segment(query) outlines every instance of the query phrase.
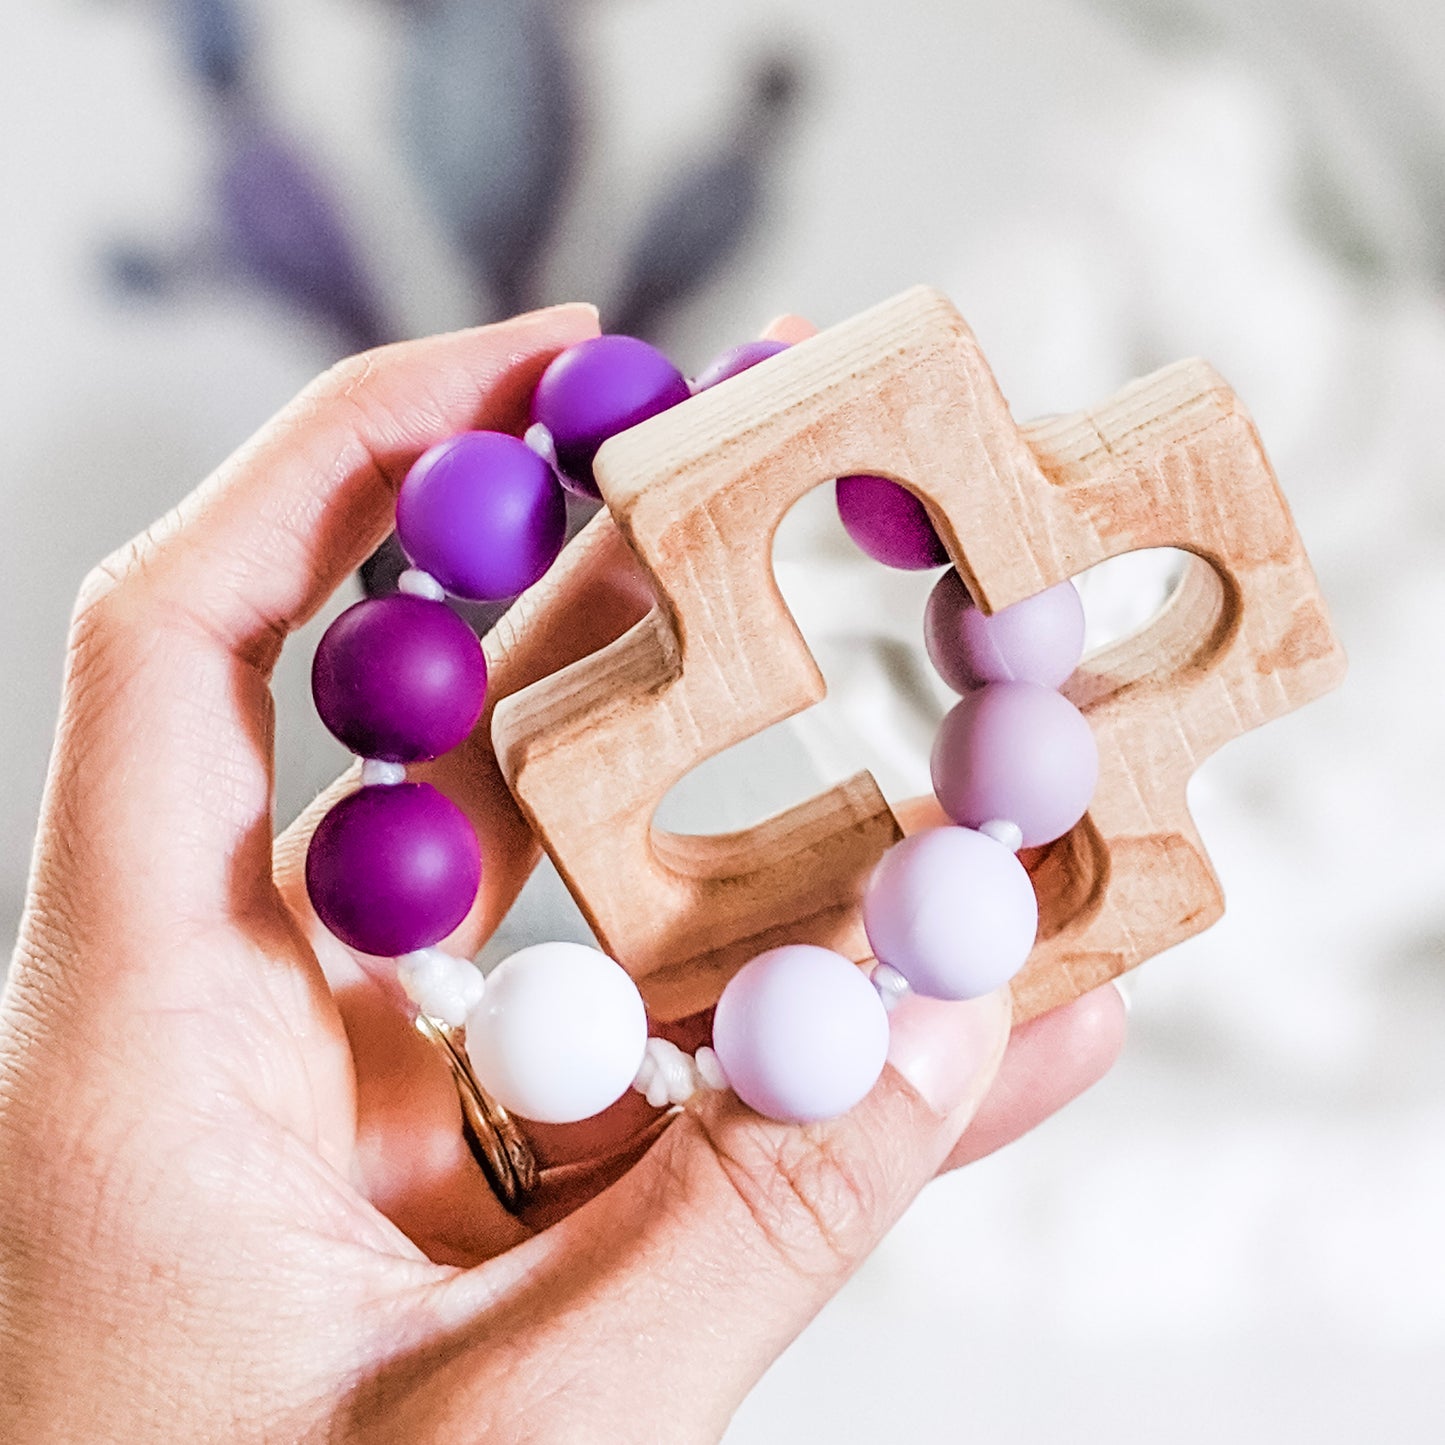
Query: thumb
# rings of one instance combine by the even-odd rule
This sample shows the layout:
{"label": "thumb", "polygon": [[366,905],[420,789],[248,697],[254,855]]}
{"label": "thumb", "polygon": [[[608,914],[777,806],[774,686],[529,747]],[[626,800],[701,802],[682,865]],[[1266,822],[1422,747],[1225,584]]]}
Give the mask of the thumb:
{"label": "thumb", "polygon": [[948,1156],[987,1093],[1005,1050],[1011,1017],[1008,991],[962,1004],[908,997],[893,1013],[888,1067],[869,1097],[843,1118],[808,1126],[778,1124],[751,1112],[731,1094],[706,1095],[672,1124],[644,1158],[619,1182],[533,1243],[549,1242],[548,1263],[529,1281],[537,1313],[555,1328],[559,1306],[567,1321],[563,1335],[572,1369],[587,1361],[589,1419],[615,1405],[617,1433],[601,1429],[588,1438],[692,1440],[719,1436],[731,1414],[772,1362],[852,1274]]}

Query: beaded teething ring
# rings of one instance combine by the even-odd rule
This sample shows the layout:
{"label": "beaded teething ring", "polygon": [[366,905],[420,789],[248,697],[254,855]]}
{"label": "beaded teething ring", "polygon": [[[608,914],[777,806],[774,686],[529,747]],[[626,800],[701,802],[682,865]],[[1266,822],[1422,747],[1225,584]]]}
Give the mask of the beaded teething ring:
{"label": "beaded teething ring", "polygon": [[[779,1121],[803,1123],[842,1115],[870,1092],[886,1061],[890,1011],[909,993],[961,1001],[1001,988],[1025,964],[1038,932],[1038,902],[1017,850],[1048,844],[1070,830],[1088,809],[1099,770],[1095,742],[1082,714],[1057,691],[1083,653],[1083,612],[1074,586],[1066,582],[988,617],[975,608],[957,571],[946,571],[927,602],[926,648],[944,681],[963,696],[942,722],[931,756],[934,792],[952,822],[894,845],[874,870],[863,901],[864,926],[878,962],[868,975],[842,955],[808,943],[777,946],[750,960],[727,983],[714,1012],[712,1045],[689,1055],[667,1040],[649,1036],[644,1003],[629,973],[598,950],[571,943],[541,943],[512,954],[489,974],[435,946],[467,916],[480,882],[480,847],[466,816],[430,784],[406,781],[406,765],[433,759],[464,741],[481,715],[488,680],[480,643],[444,599],[499,601],[540,580],[562,549],[565,524],[564,488],[597,497],[591,461],[605,440],[783,350],[782,342],[753,342],[723,355],[691,386],[661,353],[633,338],[603,335],[561,352],[537,384],[527,438],[473,430],[439,443],[416,461],[398,493],[396,531],[411,565],[396,595],[356,603],[323,636],[312,671],[316,705],[329,730],[362,759],[361,787],[335,805],[316,829],[307,859],[307,888],[322,923],[356,951],[396,959],[397,978],[420,1013],[419,1027],[447,1047],[460,1084],[476,1091],[468,1119],[474,1133],[509,1129],[508,1112],[544,1123],[571,1123],[602,1111],[633,1087],[655,1107],[683,1104],[698,1088],[731,1088],[750,1108]],[[851,537],[877,561],[917,571],[948,562],[921,501],[894,481],[851,476],[837,482],[839,514]],[[528,1185],[514,1168],[503,1200],[513,1205]],[[507,1166],[490,1161],[494,1183]]]}

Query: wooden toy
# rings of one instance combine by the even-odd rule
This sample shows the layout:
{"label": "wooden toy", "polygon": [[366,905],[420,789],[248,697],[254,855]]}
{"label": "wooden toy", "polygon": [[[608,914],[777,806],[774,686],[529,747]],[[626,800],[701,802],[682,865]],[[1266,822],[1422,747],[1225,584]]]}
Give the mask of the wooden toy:
{"label": "wooden toy", "polygon": [[1029,862],[1042,910],[1039,943],[1012,988],[1019,1022],[1065,1003],[1208,926],[1223,912],[1222,891],[1184,801],[1188,777],[1220,745],[1325,693],[1341,681],[1345,665],[1313,572],[1251,418],[1227,384],[1203,361],[1182,361],[1131,385],[1096,409],[1021,426],[1014,422],[974,337],[946,297],[920,287],[827,331],[604,443],[594,468],[607,508],[499,630],[501,659],[555,622],[572,573],[595,549],[627,544],[656,594],[654,610],[616,642],[499,702],[491,727],[507,784],[606,951],[633,973],[655,1018],[676,1019],[712,1006],[729,976],[758,951],[781,942],[813,942],[868,959],[858,902],[870,869],[902,832],[895,814],[867,773],[743,833],[690,837],[658,831],[652,817],[665,792],[699,762],[822,699],[824,681],[780,595],[770,567],[774,530],[804,492],[842,474],[869,473],[900,480],[921,497],[972,595],[990,612],[1129,550],[1174,546],[1192,553],[1182,584],[1147,628],[1086,662],[1062,690],[1086,713],[1100,745],[1100,784],[1085,820]]}

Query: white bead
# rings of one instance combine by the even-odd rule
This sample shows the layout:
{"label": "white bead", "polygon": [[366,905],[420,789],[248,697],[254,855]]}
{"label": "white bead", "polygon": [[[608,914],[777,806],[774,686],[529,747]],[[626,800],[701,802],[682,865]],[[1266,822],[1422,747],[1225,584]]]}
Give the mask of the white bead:
{"label": "white bead", "polygon": [[484,996],[485,980],[474,964],[433,947],[404,955],[397,962],[398,979],[408,997],[424,1015],[453,1027],[461,1027]]}
{"label": "white bead", "polygon": [[598,950],[573,943],[551,942],[522,949],[499,964],[487,978],[484,998],[466,1019],[466,1045],[472,1067],[483,1088],[506,1109],[526,1119],[547,1123],[571,1123],[596,1115],[621,1097],[637,1076],[647,1047],[647,1020],[641,997],[628,973]]}
{"label": "white bead", "polygon": [[403,764],[373,759],[363,760],[361,775],[361,781],[364,786],[395,786],[406,781],[406,770]]}
{"label": "white bead", "polygon": [[982,823],[977,831],[991,838],[1012,852],[1017,853],[1023,845],[1023,836],[1021,828],[1015,823],[1005,820],[994,819]]}
{"label": "white bead", "polygon": [[405,594],[422,597],[434,601],[443,601],[446,596],[445,590],[433,576],[422,569],[410,568],[401,573],[397,584],[398,590]]}

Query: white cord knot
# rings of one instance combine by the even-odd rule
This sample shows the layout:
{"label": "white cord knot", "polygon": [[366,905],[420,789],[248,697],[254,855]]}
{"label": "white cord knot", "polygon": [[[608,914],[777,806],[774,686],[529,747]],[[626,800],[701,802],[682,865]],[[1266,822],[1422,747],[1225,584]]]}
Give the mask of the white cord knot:
{"label": "white cord knot", "polygon": [[409,568],[400,574],[397,584],[398,592],[435,601],[445,601],[446,592],[438,580],[425,570],[418,568]]}
{"label": "white cord knot", "polygon": [[700,1048],[694,1058],[670,1041],[656,1037],[649,1037],[645,1053],[632,1087],[645,1096],[650,1106],[659,1108],[683,1105],[700,1089],[725,1089],[726,1080],[715,1052],[709,1047]]}
{"label": "white cord knot", "polygon": [[484,976],[472,962],[449,954],[439,948],[431,947],[406,954],[397,960],[397,975],[403,989],[422,1014],[451,1027],[464,1027],[468,1016],[481,1001],[485,990]]}

